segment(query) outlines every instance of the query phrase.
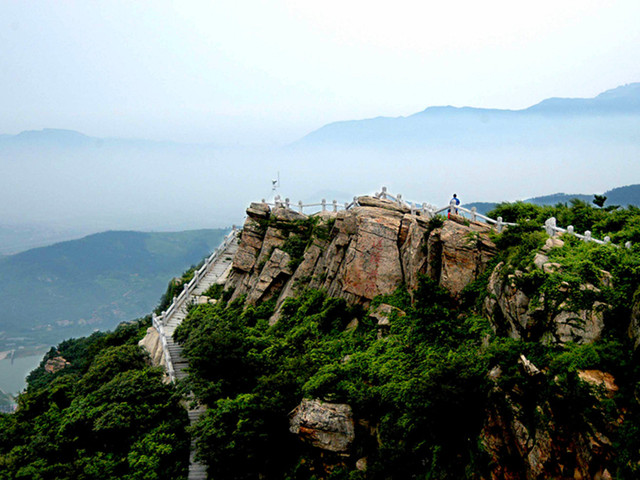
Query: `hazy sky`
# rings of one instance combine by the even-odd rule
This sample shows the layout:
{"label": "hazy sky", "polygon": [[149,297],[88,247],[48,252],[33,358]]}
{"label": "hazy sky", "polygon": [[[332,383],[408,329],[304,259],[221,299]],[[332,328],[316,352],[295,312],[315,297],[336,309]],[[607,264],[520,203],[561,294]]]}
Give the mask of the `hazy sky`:
{"label": "hazy sky", "polygon": [[0,105],[0,134],[47,127],[75,129],[91,135],[224,143],[285,144],[330,121],[386,115],[408,115],[432,105],[443,105],[523,108],[550,96],[589,97],[622,84],[640,81],[640,2],[636,0],[571,0],[373,1],[326,0],[311,2],[289,0],[159,1],[0,1]]}

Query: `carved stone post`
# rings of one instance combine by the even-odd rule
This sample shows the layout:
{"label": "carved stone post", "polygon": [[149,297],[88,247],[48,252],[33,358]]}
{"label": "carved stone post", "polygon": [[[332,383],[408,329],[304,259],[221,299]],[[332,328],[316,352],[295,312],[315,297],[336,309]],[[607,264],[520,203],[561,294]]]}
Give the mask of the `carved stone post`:
{"label": "carved stone post", "polygon": [[327,211],[326,210],[326,199],[323,198],[321,201],[322,209],[323,212]]}
{"label": "carved stone post", "polygon": [[337,212],[337,200],[334,199],[332,202],[333,204],[333,211],[336,212]]}
{"label": "carved stone post", "polygon": [[498,233],[501,233],[503,229],[503,220],[501,216],[500,215],[497,219],[496,227]]}
{"label": "carved stone post", "polygon": [[301,200],[298,203],[298,205],[300,213],[303,213],[303,204]]}
{"label": "carved stone post", "polygon": [[552,217],[545,221],[545,229],[547,234],[551,237],[555,236],[556,218]]}
{"label": "carved stone post", "polygon": [[471,208],[471,219],[472,221],[476,221],[477,209],[475,206]]}
{"label": "carved stone post", "polygon": [[584,240],[586,242],[590,242],[592,240],[592,236],[591,231],[587,230],[586,232],[585,230],[584,237],[585,237]]}

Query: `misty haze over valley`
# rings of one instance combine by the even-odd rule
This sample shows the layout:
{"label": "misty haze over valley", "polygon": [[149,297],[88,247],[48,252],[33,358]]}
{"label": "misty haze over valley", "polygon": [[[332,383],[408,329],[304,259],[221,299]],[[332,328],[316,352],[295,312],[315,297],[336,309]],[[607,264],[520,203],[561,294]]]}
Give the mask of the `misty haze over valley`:
{"label": "misty haze over valley", "polygon": [[47,129],[0,137],[0,163],[4,172],[0,180],[0,234],[5,241],[1,253],[6,254],[47,243],[112,229],[171,231],[225,227],[242,222],[244,208],[250,201],[272,197],[271,182],[280,173],[281,187],[277,193],[294,201],[350,200],[352,196],[371,192],[385,185],[412,201],[444,205],[453,191],[458,192],[464,203],[510,201],[559,192],[593,194],[640,180],[640,83],[618,87],[591,99],[549,99],[523,110],[432,107],[408,117],[378,117],[373,119],[332,123],[282,147],[221,147],[211,144],[192,144],[125,139],[95,138],[74,131]]}

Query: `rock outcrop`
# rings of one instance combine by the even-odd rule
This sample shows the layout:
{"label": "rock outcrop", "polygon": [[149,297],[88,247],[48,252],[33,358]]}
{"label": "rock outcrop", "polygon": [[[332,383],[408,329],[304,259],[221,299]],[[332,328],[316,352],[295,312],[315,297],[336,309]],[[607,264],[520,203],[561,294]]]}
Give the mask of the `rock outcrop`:
{"label": "rock outcrop", "polygon": [[[551,478],[592,479],[611,479],[613,448],[609,429],[615,427],[604,419],[605,413],[596,409],[599,396],[611,397],[617,389],[613,377],[608,373],[592,370],[578,372],[579,378],[594,389],[594,413],[591,418],[603,417],[596,422],[567,425],[566,410],[572,408],[571,404],[560,396],[553,406],[548,401],[532,402],[536,397],[535,390],[541,388],[546,380],[539,370],[527,360],[521,366],[529,378],[528,384],[517,385],[508,392],[499,387],[497,382],[501,372],[490,373],[489,377],[495,384],[481,435],[481,441],[491,460],[491,479],[540,480]],[[554,384],[543,388],[558,388]]]}
{"label": "rock outcrop", "polygon": [[[581,292],[588,291],[595,297],[600,293],[600,289],[587,282],[576,287],[562,282],[552,298],[545,298],[544,293],[535,290],[536,297],[530,297],[526,292],[524,287],[526,272],[516,270],[511,273],[509,267],[501,262],[494,269],[490,276],[488,284],[488,294],[484,302],[484,312],[491,321],[494,329],[500,334],[513,338],[552,343],[564,344],[569,342],[580,343],[592,343],[601,337],[604,327],[604,316],[609,307],[606,303],[596,300],[586,305],[578,306],[576,302],[571,301],[571,295],[577,290]],[[532,264],[546,276],[559,270],[561,265],[550,261],[546,255],[537,252]],[[605,282],[610,282],[607,271],[602,273]]]}
{"label": "rock outcrop", "polygon": [[631,317],[631,321],[629,327],[629,337],[633,340],[635,349],[637,349],[640,345],[640,288],[634,295],[632,311]]}
{"label": "rock outcrop", "polygon": [[321,449],[333,452],[346,452],[355,438],[355,430],[352,412],[350,405],[328,403],[317,400],[304,399],[290,414],[290,431],[298,436],[303,441]]}
{"label": "rock outcrop", "polygon": [[137,343],[149,353],[150,359],[153,366],[160,366],[164,367],[166,365],[166,361],[164,355],[159,333],[154,327],[149,327],[145,336]]}
{"label": "rock outcrop", "polygon": [[47,373],[55,373],[65,368],[71,364],[66,359],[61,356],[56,356],[46,361],[44,368]]}
{"label": "rock outcrop", "polygon": [[279,318],[279,306],[302,287],[321,288],[332,296],[346,299],[349,303],[367,306],[377,295],[393,293],[400,285],[406,284],[411,291],[417,287],[419,275],[427,274],[457,297],[466,286],[484,272],[488,262],[495,252],[495,247],[489,238],[490,226],[477,222],[470,222],[457,216],[441,225],[435,225],[418,212],[411,214],[408,208],[391,201],[370,197],[359,197],[358,206],[346,211],[322,213],[313,218],[282,207],[271,209],[266,204],[254,203],[247,209],[247,217],[227,287],[233,290],[232,299],[245,295],[248,304],[275,298],[277,307],[272,323]]}

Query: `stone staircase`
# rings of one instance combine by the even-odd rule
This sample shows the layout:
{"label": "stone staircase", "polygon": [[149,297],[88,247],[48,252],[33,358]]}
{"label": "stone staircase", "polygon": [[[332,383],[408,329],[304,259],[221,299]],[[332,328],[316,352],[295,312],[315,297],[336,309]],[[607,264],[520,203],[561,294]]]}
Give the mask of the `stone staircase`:
{"label": "stone staircase", "polygon": [[[178,308],[172,309],[170,315],[162,318],[162,334],[166,341],[164,345],[165,353],[169,358],[174,370],[176,380],[183,380],[188,374],[188,361],[182,356],[182,347],[173,340],[173,333],[186,317],[188,306],[198,297],[214,284],[224,284],[231,269],[232,260],[238,248],[238,240],[234,234],[221,252],[219,252],[195,287]],[[195,440],[192,440],[190,458],[188,480],[204,480],[208,478],[206,465],[195,461]],[[190,425],[194,425],[206,410],[205,406],[199,405],[191,407],[193,396],[189,395],[184,404],[187,409]]]}

